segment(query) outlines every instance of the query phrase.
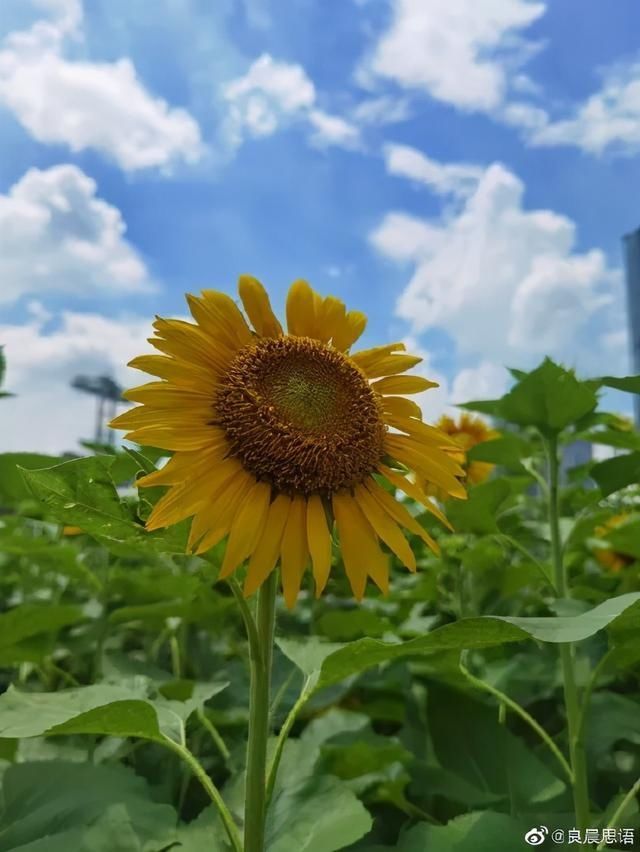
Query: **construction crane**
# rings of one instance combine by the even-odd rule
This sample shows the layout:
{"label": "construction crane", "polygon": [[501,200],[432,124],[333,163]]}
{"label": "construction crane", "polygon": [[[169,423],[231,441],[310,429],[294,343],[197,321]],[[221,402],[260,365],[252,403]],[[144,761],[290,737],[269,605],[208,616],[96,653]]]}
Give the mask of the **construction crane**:
{"label": "construction crane", "polygon": [[110,445],[114,445],[115,435],[113,430],[107,429],[105,434],[105,423],[116,416],[118,403],[124,403],[122,396],[123,389],[114,379],[106,375],[93,377],[84,375],[78,375],[71,382],[72,387],[95,396],[97,400],[96,425],[94,441],[98,444],[106,443]]}

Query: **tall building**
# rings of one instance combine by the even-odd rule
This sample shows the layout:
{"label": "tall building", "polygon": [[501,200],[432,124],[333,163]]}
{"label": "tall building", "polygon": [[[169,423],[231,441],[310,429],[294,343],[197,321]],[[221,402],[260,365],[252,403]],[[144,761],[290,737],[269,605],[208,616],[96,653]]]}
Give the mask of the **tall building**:
{"label": "tall building", "polygon": [[[633,374],[640,374],[640,228],[624,237],[627,285],[627,298],[630,332],[632,363]],[[640,395],[634,395],[634,409],[636,426],[640,429]]]}

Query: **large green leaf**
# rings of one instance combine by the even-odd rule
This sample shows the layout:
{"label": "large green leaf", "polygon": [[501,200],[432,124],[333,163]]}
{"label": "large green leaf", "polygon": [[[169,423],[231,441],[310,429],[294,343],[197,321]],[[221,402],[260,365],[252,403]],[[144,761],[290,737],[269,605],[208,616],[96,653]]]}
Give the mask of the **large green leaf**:
{"label": "large green leaf", "polygon": [[159,695],[149,698],[149,683],[142,677],[123,686],[111,684],[98,684],[51,693],[34,693],[18,691],[12,685],[0,698],[0,738],[19,738],[58,734],[87,734],[142,738],[161,742],[164,735],[180,742],[184,736],[184,725],[188,716],[208,699],[225,688],[227,684],[210,684],[193,693],[187,701],[174,701]]}
{"label": "large green leaf", "polygon": [[514,433],[507,432],[500,437],[492,440],[482,442],[470,448],[467,452],[467,460],[472,461],[483,461],[518,469],[522,468],[521,461],[532,454],[531,443]]}
{"label": "large green leaf", "polygon": [[526,848],[524,841],[524,834],[531,826],[520,823],[511,817],[504,814],[486,811],[466,814],[452,820],[444,826],[431,825],[427,823],[421,823],[405,833],[395,847],[377,846],[368,846],[363,848],[360,852],[391,852],[392,848],[397,852],[504,852]]}
{"label": "large green leaf", "polygon": [[504,802],[511,802],[518,809],[530,809],[554,798],[563,792],[566,784],[516,736],[504,725],[500,724],[495,708],[458,691],[433,683],[428,689],[428,727],[435,754],[440,764],[478,790],[502,796]]}
{"label": "large green leaf", "polygon": [[200,813],[197,819],[186,825],[182,825],[178,827],[176,839],[179,843],[174,852],[227,852],[231,849],[224,829],[221,824],[217,813],[211,805]]}
{"label": "large green leaf", "polygon": [[606,376],[595,380],[600,384],[615,389],[630,393],[640,394],[640,375],[635,376],[619,377]]}
{"label": "large green leaf", "polygon": [[633,431],[625,431],[617,429],[605,429],[579,433],[576,437],[581,440],[587,441],[591,443],[614,447],[619,449],[640,450],[640,433]]}
{"label": "large green leaf", "polygon": [[629,485],[640,483],[640,451],[607,459],[593,466],[590,471],[590,475],[596,482],[605,497]]}
{"label": "large green leaf", "polygon": [[362,717],[338,711],[332,711],[325,716],[316,720],[307,727],[299,740],[289,740],[286,745],[279,771],[274,796],[267,820],[267,847],[270,852],[333,852],[356,842],[370,830],[372,822],[368,812],[345,783],[321,770],[319,763],[321,748],[325,743],[343,731],[348,731],[362,725]]}
{"label": "large green leaf", "polygon": [[381,663],[404,657],[417,656],[445,651],[488,647],[529,638],[555,643],[577,642],[587,638],[611,624],[629,607],[640,600],[640,593],[629,593],[608,600],[592,609],[575,616],[530,618],[499,616],[488,616],[464,619],[436,629],[422,637],[394,644],[367,638],[343,645],[310,639],[304,641],[279,639],[278,644],[285,655],[308,676],[312,678],[317,689],[329,686]]}
{"label": "large green leaf", "polygon": [[572,372],[566,370],[547,358],[540,366],[525,375],[501,400],[500,415],[508,421],[524,426],[534,426],[545,432],[559,432],[597,407],[597,395],[588,383],[579,381]]}
{"label": "large green leaf", "polygon": [[56,457],[34,453],[5,453],[0,455],[0,503],[7,505],[32,497],[31,493],[25,482],[21,469],[36,469],[57,464],[61,460]]}
{"label": "large green leaf", "polygon": [[4,649],[21,642],[26,639],[45,633],[52,633],[66,626],[77,623],[83,619],[84,615],[80,607],[73,605],[51,604],[22,604],[0,615],[0,649]]}
{"label": "large green leaf", "polygon": [[175,839],[176,812],[170,806],[152,801],[145,781],[122,767],[49,761],[12,765],[3,775],[3,809],[0,824],[0,852],[109,852],[159,852],[170,846]]}
{"label": "large green leaf", "polygon": [[77,526],[118,553],[129,554],[131,549],[154,550],[161,552],[185,553],[184,535],[173,528],[166,531],[146,532],[143,526],[135,520],[130,509],[119,498],[110,473],[115,456],[94,456],[69,461],[51,468],[39,470],[23,470],[23,474],[34,494],[44,502],[52,516],[61,523]]}
{"label": "large green leaf", "polygon": [[477,485],[469,489],[467,501],[449,501],[447,508],[447,513],[456,531],[481,534],[498,532],[497,518],[500,508],[510,496],[511,490],[510,486],[506,479],[495,479]]}

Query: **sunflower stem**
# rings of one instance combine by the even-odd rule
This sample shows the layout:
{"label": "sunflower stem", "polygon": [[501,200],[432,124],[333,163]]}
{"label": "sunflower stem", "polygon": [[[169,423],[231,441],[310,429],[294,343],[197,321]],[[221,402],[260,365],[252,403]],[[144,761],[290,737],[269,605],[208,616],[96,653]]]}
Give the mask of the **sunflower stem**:
{"label": "sunflower stem", "polygon": [[[571,769],[573,773],[572,787],[576,822],[577,827],[583,832],[588,826],[590,819],[590,806],[588,788],[586,757],[580,719],[580,703],[575,674],[575,659],[574,646],[570,643],[562,643],[560,647],[560,652],[569,743]],[[569,593],[566,568],[563,557],[563,547],[560,534],[559,515],[559,452],[557,434],[546,435],[545,442],[548,461],[548,505],[552,561],[554,570],[555,590],[559,598],[567,597]]]}
{"label": "sunflower stem", "polygon": [[277,582],[276,572],[272,572],[259,591],[256,618],[256,635],[250,638],[251,681],[246,776],[244,843],[244,852],[264,852],[265,846],[266,795],[266,770],[270,715],[270,694]]}

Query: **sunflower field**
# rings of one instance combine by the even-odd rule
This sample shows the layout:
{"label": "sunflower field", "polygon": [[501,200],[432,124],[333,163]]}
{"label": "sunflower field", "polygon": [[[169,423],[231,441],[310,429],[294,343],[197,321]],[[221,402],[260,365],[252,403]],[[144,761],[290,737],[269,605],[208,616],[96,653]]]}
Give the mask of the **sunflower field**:
{"label": "sunflower field", "polygon": [[[159,319],[155,325],[157,355],[141,355],[133,365],[152,374],[152,381],[126,394],[136,404],[113,422],[128,438],[123,446],[86,445],[78,457],[56,458],[34,453],[0,454],[0,779],[0,852],[387,852],[514,852],[529,848],[640,849],[640,435],[626,419],[602,410],[598,400],[607,388],[638,395],[640,376],[581,378],[548,358],[530,372],[513,369],[513,386],[501,399],[468,401],[458,417],[427,425],[410,394],[428,391],[429,382],[408,372],[419,362],[398,343],[353,353],[363,316],[299,283],[290,290],[285,334],[257,281],[244,277],[239,289],[248,323],[230,298],[208,291],[189,300],[195,324]],[[10,386],[0,401],[0,423],[11,416]],[[576,449],[609,448],[576,462]]]}

